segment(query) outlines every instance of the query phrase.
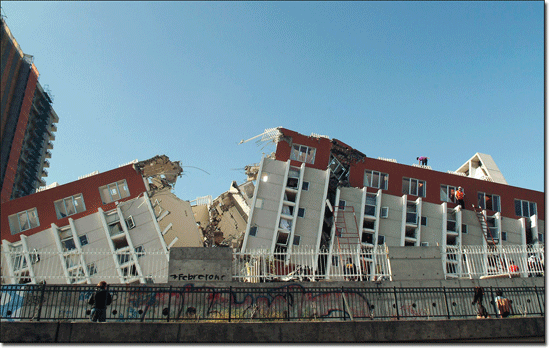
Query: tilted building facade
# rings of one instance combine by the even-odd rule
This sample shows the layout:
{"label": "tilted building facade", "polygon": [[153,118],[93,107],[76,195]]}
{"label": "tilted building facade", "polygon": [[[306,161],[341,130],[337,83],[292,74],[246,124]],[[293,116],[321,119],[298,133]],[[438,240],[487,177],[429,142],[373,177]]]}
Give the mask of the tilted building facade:
{"label": "tilted building facade", "polygon": [[[366,254],[360,257],[339,257],[338,253],[350,249],[375,249],[380,246],[439,246],[443,252],[466,245],[483,245],[489,252],[505,245],[541,245],[544,241],[544,193],[508,185],[490,155],[478,153],[455,171],[442,172],[433,170],[428,166],[399,164],[394,160],[370,158],[338,140],[318,135],[306,136],[284,128],[277,128],[277,134],[271,133],[277,148],[273,156],[263,158],[260,164],[255,191],[243,244],[243,251],[264,248],[280,253],[286,263],[291,264],[291,252],[304,245],[329,252],[328,259],[315,261],[312,265],[317,274],[328,274],[335,269],[342,269],[345,260],[351,259],[364,271],[374,275],[376,270]],[[444,267],[449,275],[460,274],[462,256],[444,255]],[[460,185],[465,191],[465,209],[458,205],[453,195]]]}
{"label": "tilted building facade", "polygon": [[104,279],[110,283],[153,282],[166,282],[170,246],[202,247],[202,240],[189,203],[178,199],[169,191],[182,170],[178,162],[170,162],[166,156],[157,156],[148,160],[131,163],[103,173],[94,172],[76,181],[42,190],[34,194],[12,200],[1,204],[2,266],[2,283],[39,283],[46,280],[50,283],[73,284],[82,283],[95,284]]}

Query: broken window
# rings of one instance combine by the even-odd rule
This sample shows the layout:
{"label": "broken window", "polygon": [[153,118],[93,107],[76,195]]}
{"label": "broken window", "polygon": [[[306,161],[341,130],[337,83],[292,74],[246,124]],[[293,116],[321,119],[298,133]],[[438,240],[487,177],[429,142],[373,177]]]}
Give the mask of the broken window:
{"label": "broken window", "polygon": [[12,235],[30,229],[40,226],[39,222],[36,208],[35,208],[17,213],[8,217],[11,233]]}
{"label": "broken window", "polygon": [[388,180],[388,174],[379,172],[377,171],[370,170],[366,170],[365,172],[364,181],[364,186],[377,188],[385,190],[387,190]]}
{"label": "broken window", "polygon": [[487,210],[491,210],[496,212],[500,212],[500,197],[499,195],[495,195],[487,194],[482,192],[478,192],[478,206],[483,209]]}
{"label": "broken window", "polygon": [[411,178],[408,178],[404,177],[403,179],[402,186],[402,190],[403,194],[413,195],[414,196],[425,197],[425,181]]}
{"label": "broken window", "polygon": [[440,190],[440,201],[445,202],[455,202],[455,197],[456,187],[454,186],[445,185],[441,185]]}
{"label": "broken window", "polygon": [[306,146],[297,144],[293,144],[290,159],[311,164],[313,164],[315,160],[315,156],[316,150],[317,149]]}
{"label": "broken window", "polygon": [[514,200],[515,210],[515,212],[516,216],[525,217],[529,218],[537,213],[536,210],[536,203],[523,200]]}
{"label": "broken window", "polygon": [[120,181],[103,186],[99,188],[100,195],[103,203],[105,204],[113,202],[129,196],[130,194],[129,190],[127,186],[126,180],[120,180]]}
{"label": "broken window", "polygon": [[85,207],[83,199],[82,194],[77,194],[54,202],[54,206],[56,211],[57,218],[60,219],[69,216],[73,215],[73,214],[85,211]]}

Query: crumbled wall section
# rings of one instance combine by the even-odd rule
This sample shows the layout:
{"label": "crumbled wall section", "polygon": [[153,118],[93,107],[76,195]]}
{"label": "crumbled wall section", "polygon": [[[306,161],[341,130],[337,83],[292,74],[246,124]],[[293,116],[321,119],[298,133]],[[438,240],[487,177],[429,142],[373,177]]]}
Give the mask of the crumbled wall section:
{"label": "crumbled wall section", "polygon": [[171,162],[167,156],[163,155],[158,155],[152,158],[135,163],[134,166],[144,177],[150,180],[151,189],[161,189],[165,187],[173,187],[177,180],[177,178],[184,173],[179,161]]}

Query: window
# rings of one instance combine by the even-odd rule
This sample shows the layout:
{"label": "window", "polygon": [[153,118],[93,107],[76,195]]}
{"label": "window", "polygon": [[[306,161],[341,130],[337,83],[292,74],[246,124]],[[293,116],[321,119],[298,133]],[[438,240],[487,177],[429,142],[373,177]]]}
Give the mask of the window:
{"label": "window", "polygon": [[56,211],[57,218],[60,219],[86,210],[85,207],[83,198],[82,194],[78,194],[54,202],[54,206]]}
{"label": "window", "polygon": [[120,180],[120,181],[103,186],[99,188],[100,193],[103,204],[105,204],[113,202],[129,196],[130,195],[129,190],[126,183],[126,180]]}
{"label": "window", "polygon": [[372,187],[387,190],[388,180],[388,174],[382,173],[377,171],[367,170],[365,171],[364,180],[364,186]]}
{"label": "window", "polygon": [[445,185],[441,185],[440,190],[440,201],[445,202],[455,202],[455,193],[457,188],[454,186]]}
{"label": "window", "polygon": [[304,191],[308,191],[309,189],[309,182],[305,182],[305,180],[302,185],[302,190]]}
{"label": "window", "polygon": [[427,217],[425,216],[421,216],[421,225],[423,226],[427,226]]}
{"label": "window", "polygon": [[339,203],[338,208],[342,210],[344,210],[346,205],[346,201],[344,200],[339,200]]}
{"label": "window", "polygon": [[542,233],[538,233],[538,241],[542,243],[544,242],[544,234]]}
{"label": "window", "polygon": [[130,261],[130,254],[129,252],[125,252],[117,255],[119,263],[121,265],[129,261]]}
{"label": "window", "polygon": [[296,246],[300,245],[301,237],[297,235],[295,235],[293,239],[293,245],[297,245]]}
{"label": "window", "polygon": [[367,193],[366,196],[365,211],[365,215],[374,216],[375,216],[376,212],[376,195],[374,194]]}
{"label": "window", "polygon": [[79,236],[79,238],[81,246],[83,246],[88,244],[88,239],[86,235],[83,235]]}
{"label": "window", "polygon": [[378,245],[383,245],[385,242],[385,236],[381,235],[379,235],[378,238]]}
{"label": "window", "polygon": [[64,251],[70,251],[76,249],[76,246],[74,241],[73,238],[68,238],[61,241],[62,247]]}
{"label": "window", "polygon": [[251,227],[249,232],[249,236],[256,236],[257,230],[258,229],[257,226],[252,226],[254,227]]}
{"label": "window", "polygon": [[126,224],[127,228],[127,229],[131,229],[135,228],[135,223],[132,216],[130,215],[129,217],[125,219]]}
{"label": "window", "polygon": [[503,232],[505,231],[501,232],[501,237],[502,241],[507,241],[507,232]]}
{"label": "window", "polygon": [[536,214],[536,203],[523,200],[514,200],[515,210],[516,215],[522,217],[531,217],[531,216]]}
{"label": "window", "polygon": [[462,234],[468,234],[468,225],[464,224],[462,224]]}
{"label": "window", "polygon": [[20,212],[16,214],[9,216],[9,222],[11,233],[12,235],[24,231],[40,226],[36,208],[35,208]]}
{"label": "window", "polygon": [[298,214],[298,217],[300,217],[304,218],[305,216],[305,208],[299,208],[298,212],[297,216]]}
{"label": "window", "polygon": [[427,247],[429,246],[429,242],[421,242],[420,246]]}
{"label": "window", "polygon": [[310,147],[297,144],[293,144],[291,152],[290,159],[302,162],[313,164],[315,159],[315,157],[316,149]]}
{"label": "window", "polygon": [[143,256],[145,255],[145,251],[143,245],[142,245],[135,247],[135,251],[138,258]]}
{"label": "window", "polygon": [[90,263],[92,264],[88,264],[87,267],[88,274],[89,276],[93,276],[93,275],[97,274],[97,268],[94,263]]}
{"label": "window", "polygon": [[415,179],[411,178],[405,178],[404,176],[402,186],[402,190],[403,194],[413,195],[414,196],[425,197],[425,181]]}
{"label": "window", "polygon": [[478,192],[478,206],[486,210],[491,210],[496,212],[500,212],[500,197],[499,195],[495,195],[487,194],[482,192]]}
{"label": "window", "polygon": [[389,211],[389,207],[381,207],[380,217],[383,218],[388,218]]}

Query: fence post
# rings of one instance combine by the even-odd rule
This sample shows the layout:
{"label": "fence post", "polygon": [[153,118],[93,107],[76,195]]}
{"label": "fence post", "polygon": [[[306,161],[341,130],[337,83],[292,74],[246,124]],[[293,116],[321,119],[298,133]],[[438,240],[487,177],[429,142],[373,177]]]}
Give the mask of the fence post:
{"label": "fence post", "polygon": [[232,313],[231,309],[232,293],[232,286],[230,286],[229,289],[229,312],[228,321],[231,322],[231,311]]}
{"label": "fence post", "polygon": [[451,319],[451,317],[449,309],[448,300],[446,292],[446,288],[444,287],[443,286],[444,299],[446,306],[447,315],[448,319]]}
{"label": "fence post", "polygon": [[544,312],[539,296],[537,289],[537,288],[535,285],[534,288],[537,299],[539,306],[541,316],[544,316]]}
{"label": "fence post", "polygon": [[289,287],[287,284],[286,288],[287,292],[287,321],[290,321],[290,301],[292,301],[290,297]]}
{"label": "fence post", "polygon": [[44,296],[45,296],[45,292],[46,282],[44,281],[42,285],[41,291],[41,295],[39,305],[38,312],[37,321],[40,321],[41,312],[43,304]]}
{"label": "fence post", "polygon": [[393,289],[394,295],[395,307],[397,321],[398,320],[400,319],[399,315],[398,306],[397,295],[396,291],[396,287],[394,285]]}
{"label": "fence post", "polygon": [[168,307],[167,322],[171,321],[170,320],[171,304],[172,287],[170,284],[169,291]]}

